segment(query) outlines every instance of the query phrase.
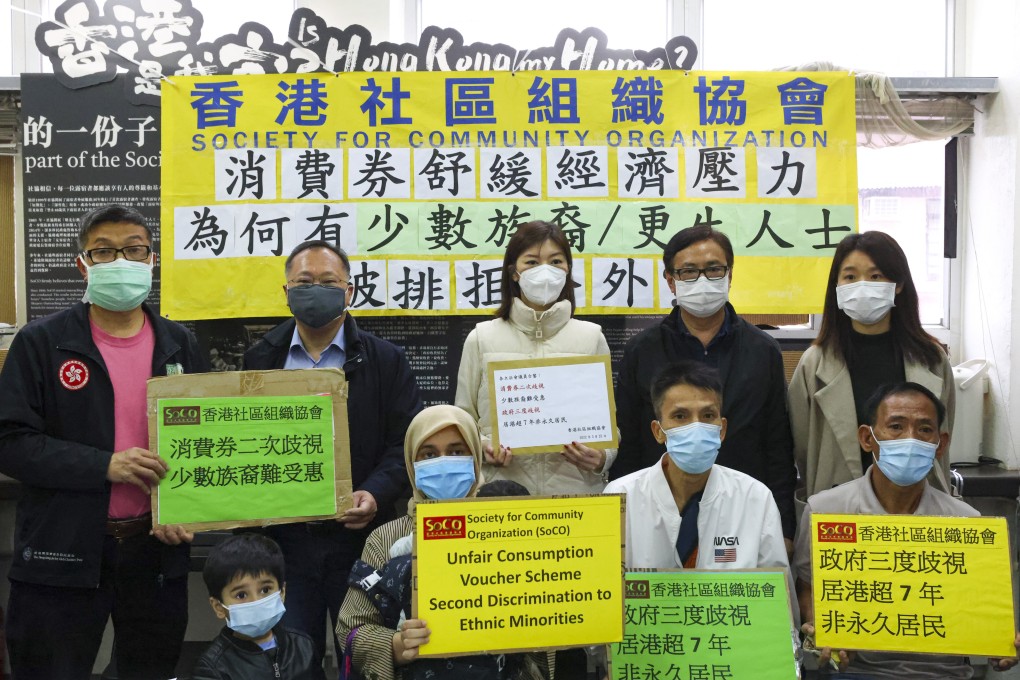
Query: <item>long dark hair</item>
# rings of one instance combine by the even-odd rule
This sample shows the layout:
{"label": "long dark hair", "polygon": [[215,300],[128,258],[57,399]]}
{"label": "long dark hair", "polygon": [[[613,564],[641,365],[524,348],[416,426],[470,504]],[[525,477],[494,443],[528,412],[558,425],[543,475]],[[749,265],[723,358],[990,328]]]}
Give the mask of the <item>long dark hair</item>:
{"label": "long dark hair", "polygon": [[573,281],[570,274],[572,267],[572,257],[570,243],[559,225],[545,221],[532,221],[518,226],[514,234],[507,243],[502,270],[501,293],[502,298],[500,306],[495,312],[496,316],[508,321],[514,298],[521,295],[519,284],[512,279],[517,259],[528,249],[549,239],[560,248],[564,254],[568,269],[568,276],[559,300],[568,300],[571,305],[571,314],[576,308]]}
{"label": "long dark hair", "polygon": [[907,360],[926,365],[930,369],[935,369],[942,361],[943,353],[936,339],[923,330],[920,322],[918,296],[911,276],[907,259],[901,247],[891,236],[878,230],[846,236],[839,244],[835,252],[830,270],[821,327],[814,344],[843,359],[848,366],[852,366],[855,360],[851,343],[852,320],[837,306],[836,288],[841,267],[847,256],[854,251],[860,251],[870,258],[886,278],[902,288],[895,298],[895,305],[890,312],[890,325],[893,341]]}

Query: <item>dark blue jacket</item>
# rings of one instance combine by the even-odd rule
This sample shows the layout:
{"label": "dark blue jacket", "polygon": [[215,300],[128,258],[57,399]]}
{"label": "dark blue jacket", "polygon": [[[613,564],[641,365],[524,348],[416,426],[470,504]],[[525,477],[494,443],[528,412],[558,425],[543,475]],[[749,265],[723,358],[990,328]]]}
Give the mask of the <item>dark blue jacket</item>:
{"label": "dark blue jacket", "polygon": [[616,479],[656,463],[666,450],[652,436],[651,423],[655,418],[651,400],[650,387],[655,374],[667,364],[682,360],[702,361],[717,368],[723,384],[723,401],[721,415],[727,419],[726,435],[716,462],[750,475],[771,489],[782,519],[784,536],[793,539],[796,521],[793,498],[797,475],[793,455],[793,443],[787,408],[785,375],[781,351],[775,339],[737,315],[731,305],[727,304],[726,333],[718,335],[706,349],[695,337],[681,331],[678,306],[659,324],[645,330],[627,343],[620,367],[616,392],[617,423],[621,436],[618,456],[610,471],[611,478]]}
{"label": "dark blue jacket", "polygon": [[[9,574],[10,579],[47,585],[73,587],[98,587],[111,484],[106,477],[115,442],[114,391],[103,359],[92,337],[87,304],[79,303],[65,310],[27,324],[15,337],[0,375],[0,472],[23,483],[23,493],[17,507],[13,562]],[[192,333],[180,324],[161,318],[142,305],[154,331],[155,343],[151,376],[207,371],[207,365]],[[169,577],[185,575],[188,569],[187,546],[164,546],[164,574]]]}
{"label": "dark blue jacket", "polygon": [[[409,485],[403,450],[404,438],[409,422],[423,407],[414,377],[402,350],[395,345],[359,329],[353,318],[348,314],[343,324],[346,352],[346,361],[343,368],[349,387],[347,403],[350,434],[352,482],[355,490],[365,490],[373,495],[378,505],[378,512],[370,528],[392,519],[395,500],[409,494]],[[296,323],[292,318],[272,329],[244,355],[243,370],[284,369]]]}

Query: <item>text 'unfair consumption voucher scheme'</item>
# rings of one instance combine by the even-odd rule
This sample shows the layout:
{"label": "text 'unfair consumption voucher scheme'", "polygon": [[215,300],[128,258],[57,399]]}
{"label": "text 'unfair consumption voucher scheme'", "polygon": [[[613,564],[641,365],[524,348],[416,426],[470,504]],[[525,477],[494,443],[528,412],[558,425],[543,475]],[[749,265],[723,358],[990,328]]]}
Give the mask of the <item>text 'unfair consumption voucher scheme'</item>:
{"label": "text 'unfair consumption voucher scheme'", "polygon": [[623,496],[614,495],[480,499],[420,503],[416,509],[414,598],[414,617],[426,620],[432,632],[430,642],[421,648],[422,655],[432,656],[569,647],[609,643],[623,639]]}

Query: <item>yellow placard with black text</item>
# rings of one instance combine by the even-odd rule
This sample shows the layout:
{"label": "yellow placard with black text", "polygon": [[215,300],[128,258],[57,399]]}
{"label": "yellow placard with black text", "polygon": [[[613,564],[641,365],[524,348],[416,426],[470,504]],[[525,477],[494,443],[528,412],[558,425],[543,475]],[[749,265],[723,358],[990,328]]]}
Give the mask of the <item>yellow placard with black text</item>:
{"label": "yellow placard with black text", "polygon": [[902,515],[852,515],[814,514],[811,527],[813,604],[817,646],[837,649],[994,656],[1016,656],[1013,593],[1008,529],[1004,517],[945,517]]}
{"label": "yellow placard with black text", "polygon": [[431,633],[429,643],[421,647],[421,656],[450,656],[485,652],[494,653],[606,644],[623,639],[623,495],[608,495],[470,499],[420,503],[416,507],[413,588],[413,617],[426,620]]}

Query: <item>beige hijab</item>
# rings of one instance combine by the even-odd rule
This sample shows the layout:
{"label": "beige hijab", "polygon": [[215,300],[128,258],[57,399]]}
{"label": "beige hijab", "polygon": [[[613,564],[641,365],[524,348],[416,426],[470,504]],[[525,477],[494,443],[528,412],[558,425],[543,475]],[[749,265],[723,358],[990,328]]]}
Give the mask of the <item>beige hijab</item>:
{"label": "beige hijab", "polygon": [[413,508],[416,501],[423,501],[427,498],[415,485],[414,455],[426,440],[438,432],[450,426],[454,426],[459,430],[473,457],[476,480],[467,495],[474,496],[477,490],[484,482],[481,469],[482,457],[482,447],[480,435],[474,419],[464,410],[452,405],[436,405],[424,409],[413,418],[406,432],[404,445],[405,463],[412,489],[412,498],[408,508],[409,514],[413,514]]}

